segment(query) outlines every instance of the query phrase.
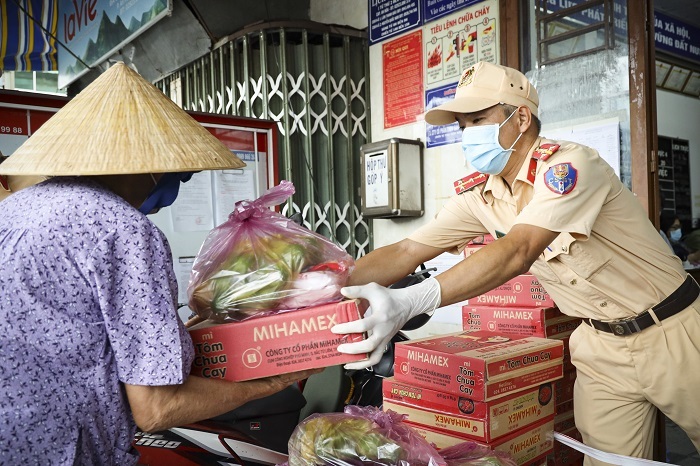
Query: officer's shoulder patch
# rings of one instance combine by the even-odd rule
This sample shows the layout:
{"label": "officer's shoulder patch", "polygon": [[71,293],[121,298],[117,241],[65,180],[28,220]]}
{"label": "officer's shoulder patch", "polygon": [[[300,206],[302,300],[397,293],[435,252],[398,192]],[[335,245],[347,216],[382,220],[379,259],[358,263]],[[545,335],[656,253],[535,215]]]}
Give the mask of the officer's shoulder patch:
{"label": "officer's shoulder patch", "polygon": [[554,144],[544,143],[539,146],[533,153],[533,158],[540,160],[544,162],[548,160],[551,156],[559,150],[560,146],[559,144]]}
{"label": "officer's shoulder patch", "polygon": [[461,194],[465,192],[474,187],[486,182],[488,179],[488,175],[479,172],[475,172],[471,174],[454,182],[454,186],[456,194]]}
{"label": "officer's shoulder patch", "polygon": [[574,188],[577,182],[577,171],[570,162],[554,164],[544,173],[544,181],[548,188],[553,192],[557,194],[564,195],[570,193]]}

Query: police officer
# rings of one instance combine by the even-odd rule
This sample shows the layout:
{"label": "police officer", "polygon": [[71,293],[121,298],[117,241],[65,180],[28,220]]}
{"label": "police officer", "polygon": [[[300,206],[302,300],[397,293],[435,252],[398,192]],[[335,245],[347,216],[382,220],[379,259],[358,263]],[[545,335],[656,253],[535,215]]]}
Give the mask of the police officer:
{"label": "police officer", "polygon": [[[571,359],[577,370],[575,393],[575,420],[586,444],[607,452],[651,459],[657,408],[686,431],[696,447],[700,449],[700,348],[700,305],[698,284],[685,272],[679,259],[673,255],[639,203],[595,150],[572,142],[545,140],[539,136],[538,99],[536,90],[523,74],[513,69],[481,61],[462,74],[453,100],[427,112],[425,121],[436,126],[457,122],[463,130],[462,145],[465,161],[478,171],[456,183],[458,194],[451,197],[433,220],[402,241],[377,249],[359,260],[345,296],[367,298],[372,308],[363,320],[335,326],[334,333],[371,332],[367,341],[341,345],[338,350],[349,353],[371,352],[369,361],[347,365],[356,369],[376,363],[390,339],[410,317],[482,294],[525,272],[533,273],[565,314],[585,319],[570,338]],[[411,272],[420,264],[446,251],[458,254],[472,238],[488,233],[498,239],[437,277],[405,289],[393,290],[382,287]]]}

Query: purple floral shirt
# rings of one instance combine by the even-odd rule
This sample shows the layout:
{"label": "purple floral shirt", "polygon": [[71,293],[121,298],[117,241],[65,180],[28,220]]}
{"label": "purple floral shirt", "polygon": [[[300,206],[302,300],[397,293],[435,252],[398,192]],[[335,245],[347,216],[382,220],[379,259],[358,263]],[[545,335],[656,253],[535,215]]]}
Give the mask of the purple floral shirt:
{"label": "purple floral shirt", "polygon": [[177,287],[168,243],[160,230],[127,202],[92,181],[78,178],[55,178],[18,192],[0,202],[0,397],[0,464],[127,465],[138,462],[132,441],[136,429],[122,383],[137,385],[179,385],[187,378],[193,355],[192,343],[176,312]]}

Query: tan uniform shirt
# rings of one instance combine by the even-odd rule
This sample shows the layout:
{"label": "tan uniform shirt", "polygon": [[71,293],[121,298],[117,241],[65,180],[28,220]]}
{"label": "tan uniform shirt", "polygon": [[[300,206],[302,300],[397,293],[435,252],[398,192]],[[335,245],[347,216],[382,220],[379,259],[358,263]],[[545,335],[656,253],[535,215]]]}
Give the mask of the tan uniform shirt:
{"label": "tan uniform shirt", "polygon": [[657,304],[681,285],[686,276],[680,261],[669,249],[632,193],[623,185],[610,166],[592,149],[575,143],[559,141],[561,148],[546,161],[538,161],[533,184],[528,178],[530,157],[541,143],[555,143],[540,138],[533,145],[510,190],[501,176],[490,176],[487,182],[451,198],[432,221],[408,237],[422,244],[459,251],[474,237],[488,232],[495,237],[505,235],[515,223],[534,225],[560,234],[532,265],[530,272],[535,275],[563,312],[569,315],[600,320],[616,320],[634,316]]}

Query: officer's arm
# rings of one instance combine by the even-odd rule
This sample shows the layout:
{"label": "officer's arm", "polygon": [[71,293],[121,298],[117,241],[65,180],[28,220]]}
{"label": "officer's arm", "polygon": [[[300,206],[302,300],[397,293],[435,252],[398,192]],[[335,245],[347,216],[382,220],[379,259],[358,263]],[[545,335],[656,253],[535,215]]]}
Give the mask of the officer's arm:
{"label": "officer's arm", "polygon": [[449,270],[436,277],[441,287],[441,305],[443,306],[462,301],[484,293],[497,287],[516,276],[528,272],[534,262],[559,234],[539,227],[525,224],[517,224],[503,237],[486,246]]}
{"label": "officer's arm", "polygon": [[428,246],[409,239],[405,239],[396,243],[376,249],[359,259],[349,281],[350,286],[362,285],[373,282],[386,286],[396,282],[407,275],[414,272],[419,265],[437,256],[446,250]]}

